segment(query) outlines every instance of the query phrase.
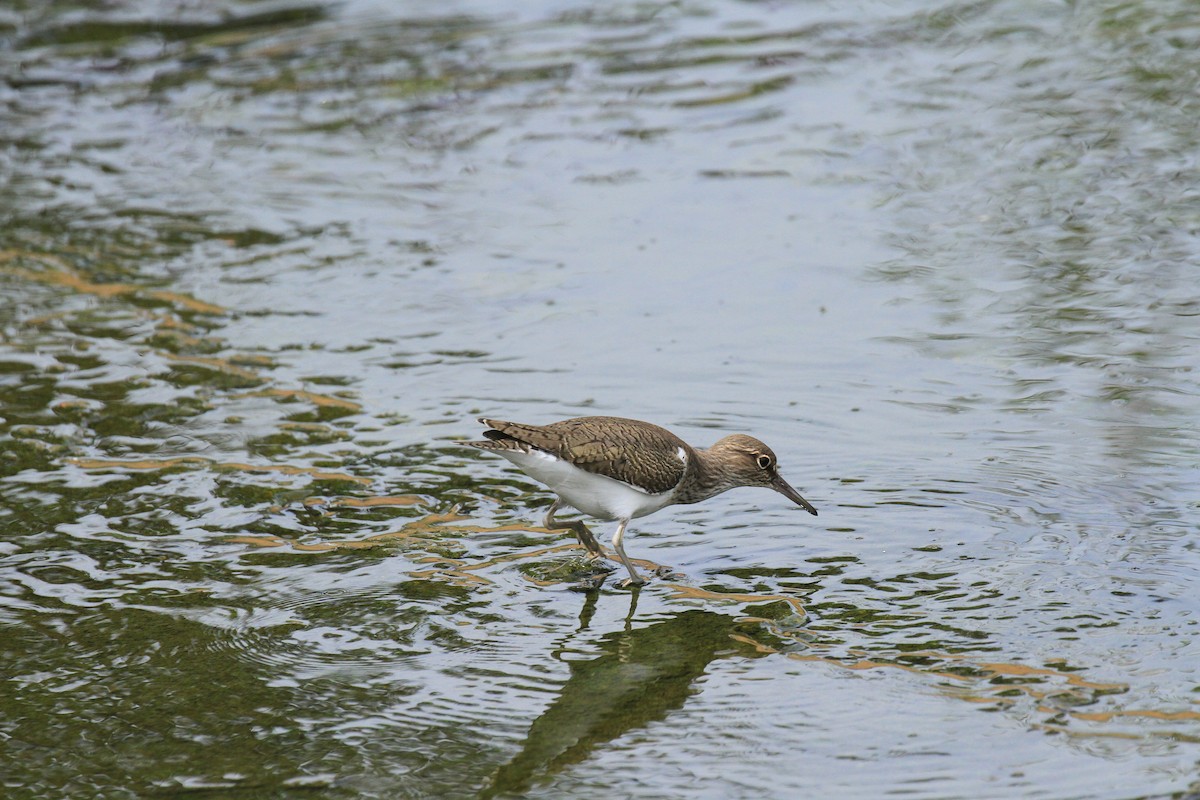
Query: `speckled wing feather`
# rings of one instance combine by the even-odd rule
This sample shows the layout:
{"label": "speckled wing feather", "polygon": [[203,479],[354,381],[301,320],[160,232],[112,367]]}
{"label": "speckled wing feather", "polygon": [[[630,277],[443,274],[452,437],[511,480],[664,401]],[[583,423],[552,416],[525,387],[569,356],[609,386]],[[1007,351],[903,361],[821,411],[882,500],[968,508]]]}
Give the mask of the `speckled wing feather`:
{"label": "speckled wing feather", "polygon": [[488,442],[466,442],[472,446],[496,450],[534,448],[548,452],[589,472],[607,476],[654,494],[671,490],[682,480],[687,467],[678,454],[681,448],[690,459],[692,449],[675,435],[660,427],[643,421],[612,417],[581,417],[539,426],[482,418],[478,420],[492,429],[485,432]]}

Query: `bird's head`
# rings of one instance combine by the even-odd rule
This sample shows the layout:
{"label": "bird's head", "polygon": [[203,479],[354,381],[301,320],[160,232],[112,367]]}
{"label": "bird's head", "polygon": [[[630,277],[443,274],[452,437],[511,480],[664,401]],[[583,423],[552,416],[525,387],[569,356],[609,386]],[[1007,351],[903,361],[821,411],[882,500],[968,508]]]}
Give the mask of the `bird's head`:
{"label": "bird's head", "polygon": [[817,510],[783,479],[777,469],[777,459],[773,451],[761,441],[745,434],[734,434],[721,439],[709,449],[709,455],[714,456],[735,486],[762,486],[774,489],[813,515],[817,515]]}

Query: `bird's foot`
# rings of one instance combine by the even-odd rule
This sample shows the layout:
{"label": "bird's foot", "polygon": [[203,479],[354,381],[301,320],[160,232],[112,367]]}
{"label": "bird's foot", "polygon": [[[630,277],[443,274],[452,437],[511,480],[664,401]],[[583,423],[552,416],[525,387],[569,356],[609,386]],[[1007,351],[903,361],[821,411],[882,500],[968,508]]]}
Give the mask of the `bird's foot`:
{"label": "bird's foot", "polygon": [[607,553],[602,549],[597,543],[594,548],[586,542],[581,542],[587,550],[591,559],[603,559],[607,558]]}
{"label": "bird's foot", "polygon": [[593,558],[605,558],[605,552],[592,533],[589,528],[580,521],[575,520],[565,524],[565,527],[573,532],[580,544],[582,544]]}
{"label": "bird's foot", "polygon": [[597,559],[601,559],[606,557],[605,552],[588,529],[583,528],[583,533],[577,532],[577,537],[579,541],[588,551],[592,558]]}
{"label": "bird's foot", "polygon": [[[672,568],[665,566],[658,566],[651,574],[652,577],[658,579],[678,579],[683,576]],[[627,577],[616,585],[621,588],[640,587],[646,585],[648,581],[639,575],[636,577]]]}

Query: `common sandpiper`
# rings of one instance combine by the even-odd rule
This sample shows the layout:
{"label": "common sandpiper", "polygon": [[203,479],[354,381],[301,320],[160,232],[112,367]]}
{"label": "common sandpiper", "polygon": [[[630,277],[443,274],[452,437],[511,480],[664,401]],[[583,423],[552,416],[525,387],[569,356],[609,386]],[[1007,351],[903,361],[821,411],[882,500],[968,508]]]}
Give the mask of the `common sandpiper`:
{"label": "common sandpiper", "polygon": [[639,420],[604,416],[591,416],[564,420],[541,426],[483,418],[485,440],[464,443],[499,454],[516,464],[523,472],[548,486],[558,495],[546,514],[544,528],[571,530],[594,558],[606,555],[589,529],[580,520],[556,520],[555,513],[567,505],[589,516],[619,523],[611,543],[630,575],[627,586],[645,583],[624,551],[623,539],[629,520],[651,514],[669,505],[696,503],[740,486],[760,486],[774,489],[815,516],[818,511],[781,477],[774,452],[765,443],[745,434],[726,435],[707,450],[694,448],[663,427]]}

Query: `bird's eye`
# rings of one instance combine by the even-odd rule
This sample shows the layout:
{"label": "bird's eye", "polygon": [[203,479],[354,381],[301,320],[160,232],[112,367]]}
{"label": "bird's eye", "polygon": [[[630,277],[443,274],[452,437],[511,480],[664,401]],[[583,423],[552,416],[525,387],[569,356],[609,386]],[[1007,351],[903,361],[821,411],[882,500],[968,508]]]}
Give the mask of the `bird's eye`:
{"label": "bird's eye", "polygon": [[770,457],[766,455],[759,455],[756,459],[757,466],[764,470],[770,469],[772,465],[772,461]]}

